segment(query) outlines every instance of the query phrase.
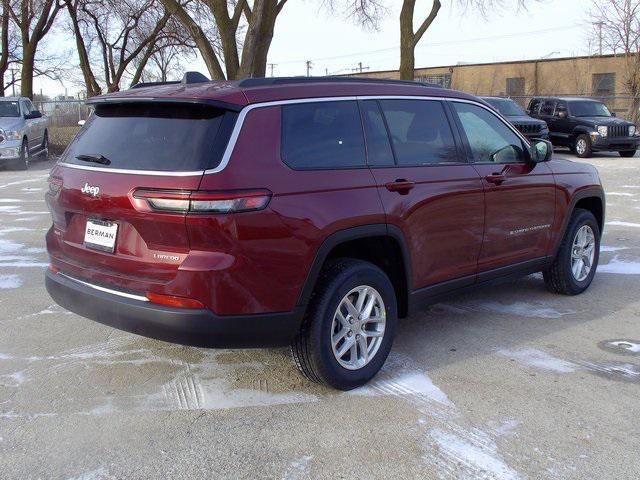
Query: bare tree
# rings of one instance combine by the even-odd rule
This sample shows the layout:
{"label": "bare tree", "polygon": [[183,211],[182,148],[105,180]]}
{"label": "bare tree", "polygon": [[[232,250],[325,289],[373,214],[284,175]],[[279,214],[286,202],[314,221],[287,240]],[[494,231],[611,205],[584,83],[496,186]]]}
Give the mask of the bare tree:
{"label": "bare tree", "polygon": [[56,0],[17,0],[13,2],[5,2],[4,5],[8,10],[20,33],[21,47],[22,45],[21,60],[22,67],[20,80],[21,86],[21,95],[32,98],[33,94],[33,80],[35,72],[36,54],[40,43],[53,26],[56,17],[64,5]]}
{"label": "bare tree", "polygon": [[[246,77],[260,77],[266,74],[267,57],[274,32],[276,20],[288,0],[204,0],[194,0],[191,5],[183,0],[161,0],[169,11],[174,14],[190,33],[213,79],[234,79]],[[216,39],[210,39],[201,25],[203,14],[205,19],[215,24]],[[245,34],[241,41],[241,33]]]}
{"label": "bare tree", "polygon": [[0,96],[4,96],[5,88],[5,79],[4,81],[5,74],[9,66],[10,56],[10,29],[9,31],[10,23],[9,0],[2,0],[2,10],[0,20],[0,26],[1,30],[0,35],[0,47],[2,50],[0,54]]}
{"label": "bare tree", "polygon": [[602,41],[603,48],[623,58],[624,62],[624,83],[628,94],[634,98],[629,107],[629,118],[637,123],[639,118],[640,101],[639,97],[640,93],[640,0],[601,0],[593,2],[592,17],[598,29],[598,34]]}
{"label": "bare tree", "polygon": [[[64,0],[67,7],[77,46],[79,61],[88,95],[92,96],[102,93],[103,89],[100,85],[101,81],[109,93],[120,90],[123,79],[129,75],[133,76],[134,83],[138,81],[161,36],[171,16],[156,0]],[[135,69],[134,73],[130,74],[131,67]]]}

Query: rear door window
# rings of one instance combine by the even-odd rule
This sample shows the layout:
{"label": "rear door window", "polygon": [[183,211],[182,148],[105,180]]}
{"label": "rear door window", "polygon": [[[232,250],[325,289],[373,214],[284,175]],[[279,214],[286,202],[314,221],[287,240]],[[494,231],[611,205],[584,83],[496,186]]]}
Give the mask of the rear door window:
{"label": "rear door window", "polygon": [[399,166],[415,166],[448,163],[458,163],[459,160],[451,128],[445,113],[444,107],[440,101],[420,100],[382,100],[380,104],[388,126],[395,155]]}
{"label": "rear door window", "polygon": [[[228,138],[220,139],[219,132],[230,130],[221,128],[226,114],[236,118],[233,113],[206,105],[157,103],[99,104],[69,147],[62,160],[68,163],[105,168],[151,171],[173,172],[198,171],[216,167],[220,163]],[[79,159],[79,156],[105,157],[109,164],[99,164]]]}
{"label": "rear door window", "polygon": [[373,100],[361,102],[367,148],[367,159],[369,166],[377,167],[386,166],[393,166],[395,162],[384,120],[377,101]]}
{"label": "rear door window", "polygon": [[284,162],[293,169],[332,169],[366,167],[363,130],[358,106],[355,101],[333,101],[331,102],[316,102],[282,105],[282,157]]}

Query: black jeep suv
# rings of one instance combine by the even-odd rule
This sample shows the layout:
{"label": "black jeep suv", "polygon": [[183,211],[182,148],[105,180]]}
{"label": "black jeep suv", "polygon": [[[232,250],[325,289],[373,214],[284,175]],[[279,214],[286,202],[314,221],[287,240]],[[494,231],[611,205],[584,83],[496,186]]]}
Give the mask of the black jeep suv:
{"label": "black jeep suv", "polygon": [[615,117],[602,102],[593,99],[561,97],[535,97],[530,102],[528,110],[530,115],[545,121],[549,127],[551,140],[555,145],[568,147],[581,158],[590,157],[593,151],[617,151],[623,157],[634,157],[640,141],[640,137],[636,126],[632,123]]}
{"label": "black jeep suv", "polygon": [[526,137],[530,140],[535,139],[549,139],[549,130],[545,121],[530,117],[520,105],[510,98],[496,97],[480,97],[492,107],[505,117],[508,121]]}

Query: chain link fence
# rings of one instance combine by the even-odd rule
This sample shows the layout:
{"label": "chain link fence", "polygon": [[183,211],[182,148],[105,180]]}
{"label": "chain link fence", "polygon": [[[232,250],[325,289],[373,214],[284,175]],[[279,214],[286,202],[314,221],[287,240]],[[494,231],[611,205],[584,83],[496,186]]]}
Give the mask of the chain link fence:
{"label": "chain link fence", "polygon": [[71,141],[80,129],[79,122],[88,118],[91,112],[91,107],[85,105],[84,100],[59,100],[55,101],[34,101],[34,106],[48,117],[49,123],[48,131],[49,133],[50,149],[52,153],[60,154]]}

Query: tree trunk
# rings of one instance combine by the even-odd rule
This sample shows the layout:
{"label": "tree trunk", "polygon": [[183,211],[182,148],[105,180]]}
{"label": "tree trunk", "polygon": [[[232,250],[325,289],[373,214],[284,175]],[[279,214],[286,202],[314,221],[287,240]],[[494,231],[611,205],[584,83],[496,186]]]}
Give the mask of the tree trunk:
{"label": "tree trunk", "polygon": [[414,80],[415,74],[415,37],[413,27],[413,23],[415,4],[415,0],[404,0],[400,15],[400,66],[399,71],[401,80]]}
{"label": "tree trunk", "polygon": [[266,76],[267,58],[271,42],[273,38],[276,20],[279,12],[277,0],[255,0],[253,10],[248,26],[242,53],[241,76],[253,78],[258,77]]}
{"label": "tree trunk", "polygon": [[36,47],[32,44],[25,44],[23,47],[22,72],[21,73],[21,96],[33,99],[33,81]]}
{"label": "tree trunk", "polygon": [[77,17],[77,12],[74,6],[67,0],[66,2],[67,10],[72,21],[79,60],[79,64],[84,78],[87,95],[87,97],[93,97],[101,94],[101,89],[94,76],[84,41],[82,36]]}
{"label": "tree trunk", "polygon": [[167,10],[176,17],[189,32],[195,43],[207,67],[212,79],[220,80],[224,80],[225,76],[214,50],[200,26],[193,20],[185,9],[175,0],[161,0]]}

